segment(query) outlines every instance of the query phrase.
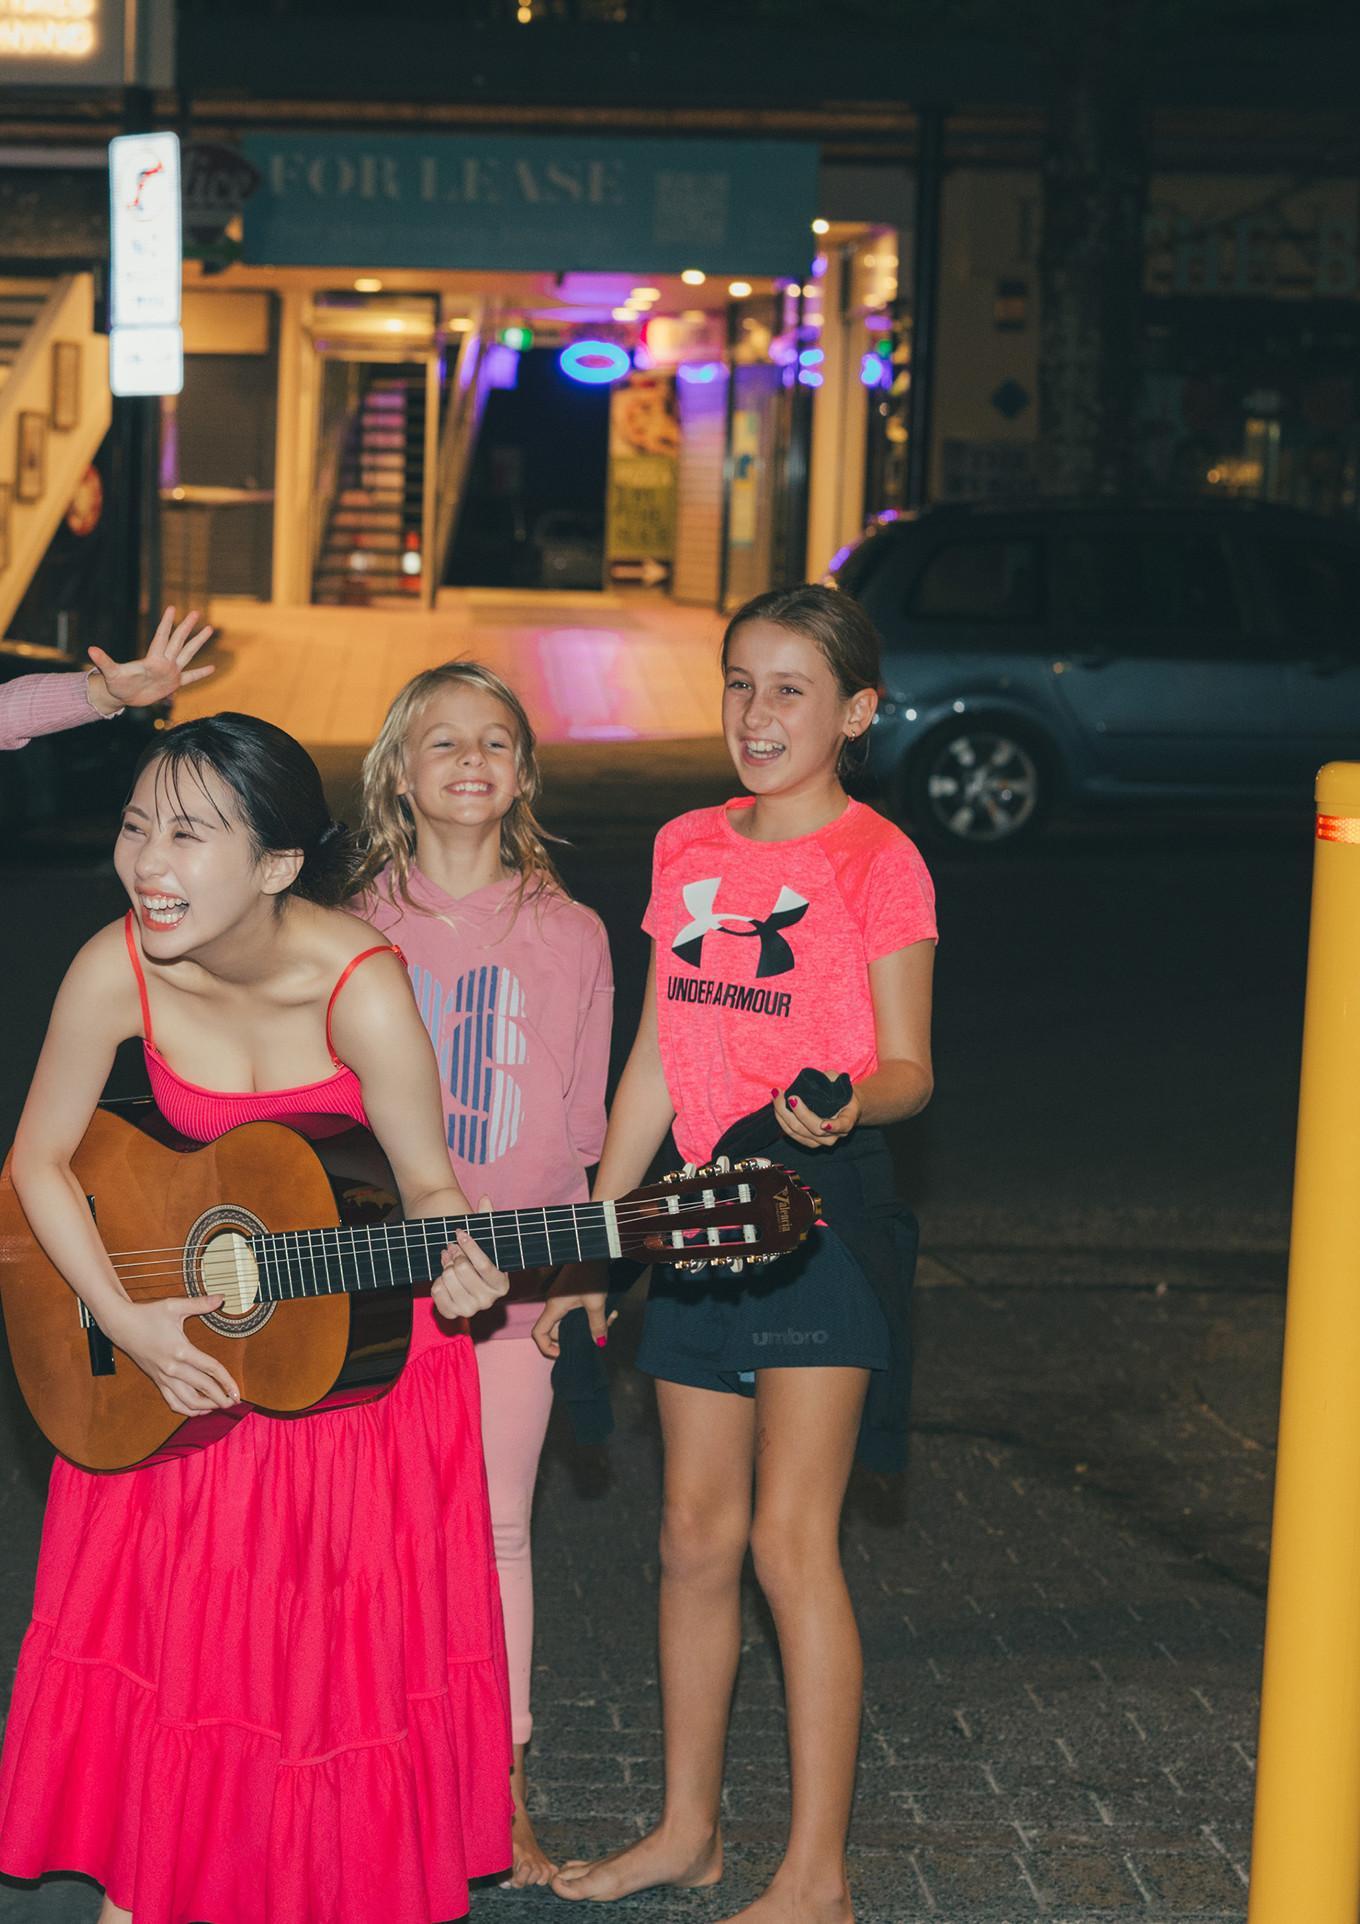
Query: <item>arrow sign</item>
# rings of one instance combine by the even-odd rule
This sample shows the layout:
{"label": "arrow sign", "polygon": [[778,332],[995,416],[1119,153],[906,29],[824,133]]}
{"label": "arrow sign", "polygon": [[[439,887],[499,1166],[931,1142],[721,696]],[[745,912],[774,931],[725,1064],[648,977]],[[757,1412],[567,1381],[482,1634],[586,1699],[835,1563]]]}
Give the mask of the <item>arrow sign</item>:
{"label": "arrow sign", "polygon": [[670,565],[648,557],[637,561],[611,561],[610,566],[611,579],[618,581],[635,581],[647,586],[655,586],[667,580],[670,574]]}

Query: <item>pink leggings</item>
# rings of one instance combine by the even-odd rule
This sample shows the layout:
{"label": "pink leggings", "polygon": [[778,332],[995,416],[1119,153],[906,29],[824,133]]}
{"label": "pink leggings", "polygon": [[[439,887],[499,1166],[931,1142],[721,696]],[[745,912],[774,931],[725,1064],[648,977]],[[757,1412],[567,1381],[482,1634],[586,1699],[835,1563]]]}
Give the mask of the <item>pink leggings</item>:
{"label": "pink leggings", "polygon": [[533,1601],[530,1529],[534,1486],[552,1403],[551,1365],[527,1333],[522,1336],[504,1336],[475,1343],[480,1378],[483,1437],[495,1555],[505,1619],[513,1742],[522,1746],[531,1738],[530,1687],[533,1638]]}

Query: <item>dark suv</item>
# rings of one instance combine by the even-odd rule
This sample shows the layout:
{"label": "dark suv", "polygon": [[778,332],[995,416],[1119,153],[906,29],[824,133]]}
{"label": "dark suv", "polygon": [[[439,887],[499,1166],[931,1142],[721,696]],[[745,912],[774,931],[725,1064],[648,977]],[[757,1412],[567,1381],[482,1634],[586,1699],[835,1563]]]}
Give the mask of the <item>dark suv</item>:
{"label": "dark suv", "polygon": [[863,603],[883,635],[885,695],[870,741],[870,782],[923,839],[962,850],[1008,847],[1037,830],[1055,805],[1293,799],[1306,806],[1317,766],[1330,759],[1360,758],[1360,528],[1255,503],[1122,504],[1053,502],[1014,506],[948,506],[881,519],[857,545],[836,558],[829,579]]}

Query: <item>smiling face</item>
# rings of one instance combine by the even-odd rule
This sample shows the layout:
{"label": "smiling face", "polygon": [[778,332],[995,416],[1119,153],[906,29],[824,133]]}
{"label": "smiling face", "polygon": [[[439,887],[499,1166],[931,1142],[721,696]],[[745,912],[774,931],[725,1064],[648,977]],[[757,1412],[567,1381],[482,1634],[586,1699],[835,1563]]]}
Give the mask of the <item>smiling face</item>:
{"label": "smiling face", "polygon": [[188,956],[273,909],[300,867],[300,852],[257,854],[235,793],[208,765],[176,766],[159,756],[141,771],[126,808],[115,848],[115,868],[137,914],[144,950],[154,960],[167,962]]}
{"label": "smiling face", "polygon": [[473,685],[449,685],[436,690],[417,715],[406,737],[403,775],[396,792],[407,800],[418,823],[455,828],[480,828],[501,822],[520,792],[518,735],[511,711],[491,693]]}
{"label": "smiling face", "polygon": [[866,689],[846,699],[822,650],[811,639],[768,621],[757,619],[743,623],[731,637],[726,660],[722,721],[727,745],[744,786],[759,797],[834,779],[838,757],[847,738],[863,732],[873,714],[877,696]]}

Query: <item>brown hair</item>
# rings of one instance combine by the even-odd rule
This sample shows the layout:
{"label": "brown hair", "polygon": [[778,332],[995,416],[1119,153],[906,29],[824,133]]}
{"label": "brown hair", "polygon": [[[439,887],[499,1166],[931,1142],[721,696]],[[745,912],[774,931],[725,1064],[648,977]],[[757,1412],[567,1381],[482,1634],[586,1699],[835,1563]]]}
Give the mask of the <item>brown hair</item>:
{"label": "brown hair", "polygon": [[415,820],[408,800],[397,791],[405,773],[407,740],[423,708],[441,689],[470,687],[491,695],[509,711],[513,725],[515,761],[519,792],[500,824],[500,857],[504,866],[517,872],[521,880],[515,907],[547,888],[567,893],[547,848],[545,835],[531,806],[542,788],[535,733],[518,695],[496,672],[473,660],[453,660],[415,676],[394,698],[375,742],[364,758],[362,774],[362,853],[355,883],[356,894],[370,888],[385,869],[387,891],[413,908],[408,879],[416,844]]}
{"label": "brown hair", "polygon": [[[842,698],[846,700],[867,689],[878,690],[881,684],[881,642],[874,624],[859,603],[840,591],[811,583],[787,589],[775,589],[755,596],[740,607],[730,619],[721,643],[721,663],[726,674],[730,646],[740,628],[754,621],[764,621],[804,637],[816,644],[834,675]],[[847,741],[838,760],[838,773],[848,772],[851,743]]]}

